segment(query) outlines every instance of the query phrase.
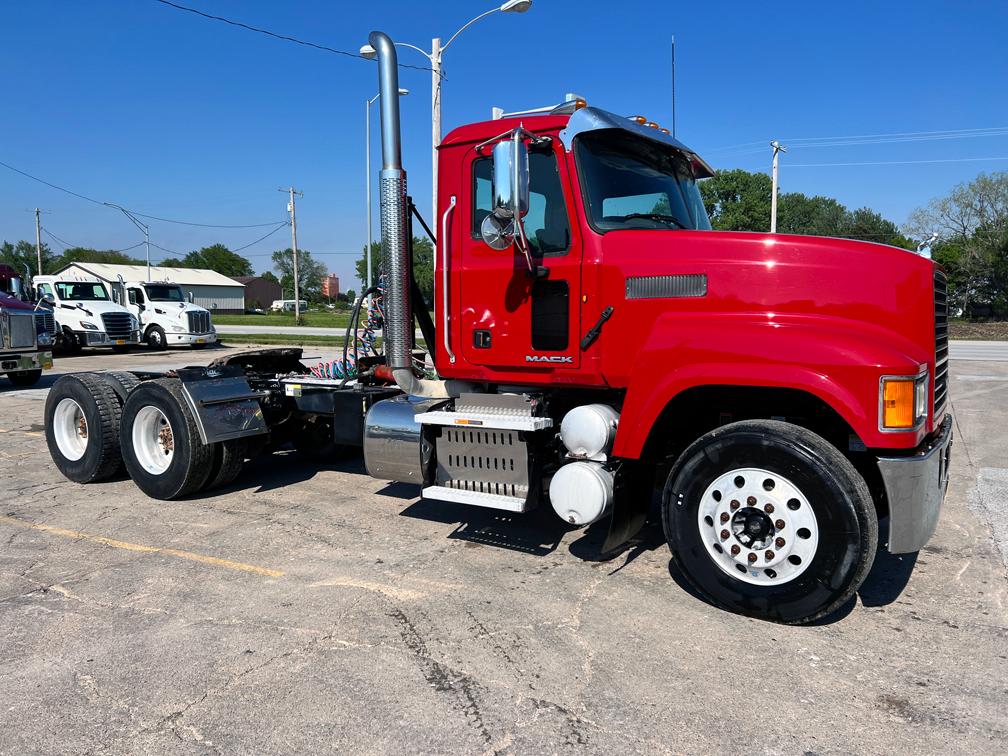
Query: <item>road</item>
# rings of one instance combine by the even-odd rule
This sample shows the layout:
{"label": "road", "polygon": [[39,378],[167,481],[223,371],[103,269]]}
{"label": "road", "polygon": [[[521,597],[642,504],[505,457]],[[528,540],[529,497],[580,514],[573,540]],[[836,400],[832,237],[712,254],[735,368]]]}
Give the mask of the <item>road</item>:
{"label": "road", "polygon": [[[471,753],[589,752],[594,753],[992,753],[1008,751],[1008,583],[1008,460],[1004,453],[1008,413],[1008,363],[953,359],[951,368],[956,434],[950,489],[936,536],[922,553],[898,558],[881,553],[856,602],[818,626],[794,629],[718,612],[676,584],[659,527],[650,524],[636,548],[611,562],[599,559],[600,529],[571,530],[547,510],[521,516],[418,501],[415,488],[370,479],[356,458],[319,468],[284,452],[250,466],[223,492],[170,504],[144,498],[128,479],[80,487],[61,479],[51,464],[42,434],[42,406],[54,373],[28,391],[0,385],[0,484],[7,493],[0,517],[0,753],[282,753],[332,751]],[[82,356],[57,361],[57,370],[160,369],[207,360],[229,350]]]}

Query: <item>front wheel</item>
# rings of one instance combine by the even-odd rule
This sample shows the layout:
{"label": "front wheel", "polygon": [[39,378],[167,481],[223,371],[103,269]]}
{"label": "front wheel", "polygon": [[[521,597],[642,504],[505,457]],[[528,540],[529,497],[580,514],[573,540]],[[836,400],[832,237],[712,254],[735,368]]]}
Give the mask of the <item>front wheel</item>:
{"label": "front wheel", "polygon": [[804,624],[830,614],[850,600],[862,583],[874,560],[878,529],[876,513],[865,481],[838,450],[812,431],[783,422],[758,420],[726,425],[700,438],[683,453],[668,476],[663,498],[663,522],[673,561],[688,582],[714,605],[737,613],[783,623]]}
{"label": "front wheel", "polygon": [[147,343],[150,348],[158,351],[165,350],[167,346],[165,331],[159,326],[154,325],[147,331],[146,339]]}

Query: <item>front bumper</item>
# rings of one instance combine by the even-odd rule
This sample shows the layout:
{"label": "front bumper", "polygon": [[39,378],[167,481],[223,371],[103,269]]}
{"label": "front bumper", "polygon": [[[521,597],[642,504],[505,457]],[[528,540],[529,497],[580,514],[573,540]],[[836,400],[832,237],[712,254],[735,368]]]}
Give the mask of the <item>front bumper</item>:
{"label": "front bumper", "polygon": [[39,351],[28,353],[8,353],[0,354],[0,373],[21,372],[42,369],[51,369],[53,365],[52,351]]}
{"label": "front bumper", "polygon": [[128,337],[111,339],[107,333],[98,331],[77,331],[76,333],[81,344],[88,346],[104,346],[137,345],[140,343],[140,335],[139,331],[134,331]]}
{"label": "front bumper", "polygon": [[217,340],[217,336],[216,332],[199,334],[195,333],[188,333],[166,332],[166,344],[172,345],[214,344]]}
{"label": "front bumper", "polygon": [[879,456],[878,461],[889,504],[889,526],[888,549],[892,554],[918,552],[929,540],[935,531],[942,503],[947,489],[952,439],[952,418],[947,414],[938,432],[908,456]]}

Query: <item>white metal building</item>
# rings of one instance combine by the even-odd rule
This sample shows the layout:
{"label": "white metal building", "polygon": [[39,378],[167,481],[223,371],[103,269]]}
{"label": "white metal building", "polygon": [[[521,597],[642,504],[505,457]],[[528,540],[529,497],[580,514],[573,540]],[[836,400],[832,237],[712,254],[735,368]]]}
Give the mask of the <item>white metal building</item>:
{"label": "white metal building", "polygon": [[[217,313],[239,314],[244,312],[244,285],[213,270],[151,266],[151,280],[178,283],[187,295],[192,292],[195,304]],[[146,265],[133,265],[75,262],[64,267],[59,273],[75,270],[95,276],[111,284],[117,283],[120,275],[124,281],[147,281],[147,269]]]}

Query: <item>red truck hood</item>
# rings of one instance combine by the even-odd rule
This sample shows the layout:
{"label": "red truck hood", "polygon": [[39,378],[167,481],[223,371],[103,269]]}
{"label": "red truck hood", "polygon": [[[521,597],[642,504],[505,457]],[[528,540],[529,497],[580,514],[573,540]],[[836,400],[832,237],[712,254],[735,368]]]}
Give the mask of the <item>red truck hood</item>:
{"label": "red truck hood", "polygon": [[33,305],[24,303],[22,301],[3,292],[0,292],[0,310],[32,311],[35,309]]}
{"label": "red truck hood", "polygon": [[933,277],[937,267],[932,261],[897,247],[842,239],[791,235],[714,231],[630,230],[609,232],[602,237],[603,264],[619,267],[623,277],[686,274],[706,274],[708,295],[693,301],[690,308],[720,312],[746,312],[766,317],[794,315],[813,316],[869,323],[905,337],[921,348],[933,350]]}

